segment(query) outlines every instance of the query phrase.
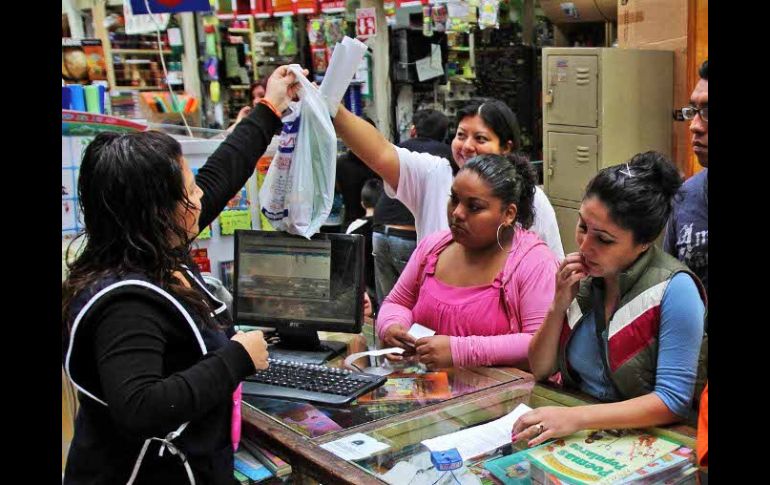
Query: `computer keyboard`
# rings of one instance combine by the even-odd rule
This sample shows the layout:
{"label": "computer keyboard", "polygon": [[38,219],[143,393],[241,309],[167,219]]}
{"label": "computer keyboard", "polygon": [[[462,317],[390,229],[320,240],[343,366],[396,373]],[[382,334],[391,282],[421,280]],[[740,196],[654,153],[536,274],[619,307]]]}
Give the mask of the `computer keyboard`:
{"label": "computer keyboard", "polygon": [[386,377],[363,373],[357,373],[345,369],[274,359],[270,358],[268,369],[259,371],[255,374],[246,378],[244,382],[242,391],[244,395],[248,395],[282,399],[300,400],[333,405],[342,405],[350,402],[359,396],[383,385],[387,381]]}

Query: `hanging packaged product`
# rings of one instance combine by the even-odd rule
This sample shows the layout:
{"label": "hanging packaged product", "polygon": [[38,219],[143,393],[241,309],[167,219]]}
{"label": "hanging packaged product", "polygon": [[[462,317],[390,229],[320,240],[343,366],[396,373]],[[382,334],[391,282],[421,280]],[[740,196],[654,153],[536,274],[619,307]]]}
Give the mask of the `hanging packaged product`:
{"label": "hanging packaged product", "polygon": [[216,26],[219,20],[215,17],[211,17],[211,20],[206,20],[204,24],[205,42],[205,52],[206,56],[212,57],[216,57],[218,55],[216,33]]}
{"label": "hanging packaged product", "polygon": [[427,37],[433,37],[433,28],[431,10],[431,5],[425,5],[422,7],[423,17],[423,35]]}
{"label": "hanging packaged product", "polygon": [[326,72],[328,65],[327,51],[326,47],[311,47],[311,59],[313,72],[317,74],[321,74]]}
{"label": "hanging packaged product", "polygon": [[345,21],[343,17],[333,16],[325,16],[323,20],[323,28],[326,45],[332,52],[334,47],[339,42],[341,42],[345,35]]}
{"label": "hanging packaged product", "polygon": [[208,57],[204,62],[204,68],[207,75],[209,81],[218,81],[218,57]]}
{"label": "hanging packaged product", "polygon": [[477,8],[479,7],[482,0],[467,0],[467,3],[469,7],[473,8]]}
{"label": "hanging packaged product", "polygon": [[326,42],[324,34],[324,22],[322,18],[310,18],[307,22],[307,31],[309,44],[311,48],[316,47],[326,47]]}
{"label": "hanging packaged product", "polygon": [[215,104],[219,102],[220,98],[220,85],[218,81],[212,81],[209,86],[209,94],[211,102]]}
{"label": "hanging packaged product", "polygon": [[281,27],[279,31],[278,42],[278,53],[282,56],[293,56],[297,54],[298,50],[294,26],[293,20],[291,16],[285,16],[281,18]]}
{"label": "hanging packaged product", "polygon": [[437,32],[446,32],[447,13],[447,9],[445,4],[437,4],[432,6],[431,11],[432,18],[433,22],[433,30]]}
{"label": "hanging packaged product", "polygon": [[498,18],[499,4],[499,0],[481,0],[481,5],[480,5],[478,22],[481,29],[490,28],[499,28]]}
{"label": "hanging packaged product", "polygon": [[396,2],[392,1],[385,1],[383,4],[384,11],[386,19],[387,26],[393,27],[397,24],[396,17]]}
{"label": "hanging packaged product", "polygon": [[466,21],[471,25],[476,24],[478,21],[478,8],[476,7],[469,6],[467,13]]}
{"label": "hanging packaged product", "polygon": [[468,4],[463,1],[452,1],[447,3],[447,30],[457,32],[470,32],[470,26],[468,22],[469,12],[470,9]]}

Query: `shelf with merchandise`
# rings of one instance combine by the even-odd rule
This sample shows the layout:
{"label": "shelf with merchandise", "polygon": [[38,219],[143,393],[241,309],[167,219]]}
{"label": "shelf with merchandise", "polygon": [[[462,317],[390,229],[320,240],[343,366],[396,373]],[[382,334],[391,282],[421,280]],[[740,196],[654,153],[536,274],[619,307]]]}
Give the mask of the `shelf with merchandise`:
{"label": "shelf with merchandise", "polygon": [[157,49],[133,49],[117,48],[113,48],[112,51],[113,54],[139,54],[156,55],[156,56],[161,54],[168,55],[172,54],[172,50],[168,49],[165,49],[159,52]]}
{"label": "shelf with merchandise", "polygon": [[[182,62],[183,47],[170,44],[176,39],[184,39],[186,31],[179,15],[171,14],[168,23],[162,27],[159,34],[154,30],[143,33],[130,33],[131,23],[125,21],[123,2],[88,2],[94,35],[102,41],[107,63],[107,78],[110,89],[110,104],[115,103],[114,112],[129,119],[143,119],[137,100],[141,94],[151,91],[171,91],[178,93],[184,89],[184,80],[189,79],[193,86],[198,72],[189,72]],[[167,72],[164,72],[162,60],[165,64]]]}

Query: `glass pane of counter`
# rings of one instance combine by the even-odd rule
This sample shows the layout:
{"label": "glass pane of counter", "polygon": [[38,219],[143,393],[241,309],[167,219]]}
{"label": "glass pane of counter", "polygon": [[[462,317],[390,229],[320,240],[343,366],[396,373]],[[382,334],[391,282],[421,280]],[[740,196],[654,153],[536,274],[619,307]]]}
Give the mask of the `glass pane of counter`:
{"label": "glass pane of counter", "polygon": [[[489,392],[482,392],[480,396],[470,396],[455,403],[449,403],[418,414],[412,413],[402,419],[392,420],[313,440],[320,445],[354,433],[362,433],[388,446],[386,450],[364,459],[351,462],[373,475],[381,477],[399,464],[401,469],[408,468],[420,470],[412,483],[431,484],[440,476],[439,483],[481,484],[485,485],[498,484],[482,466],[489,459],[527,449],[525,442],[509,445],[466,461],[457,478],[437,472],[431,464],[429,450],[420,442],[430,438],[434,438],[482,424],[499,418],[509,413],[522,403],[534,408],[544,406],[572,406],[590,403],[573,394],[560,391],[548,386],[536,385],[530,381],[519,384],[500,386]],[[652,434],[662,436],[685,446],[694,447],[694,429],[681,425],[647,430]]]}
{"label": "glass pane of counter", "polygon": [[[448,400],[446,396],[439,399],[418,398],[411,400],[390,401],[381,399],[382,391],[375,390],[368,395],[364,395],[350,405],[342,407],[332,407],[315,404],[249,396],[243,395],[243,403],[256,409],[285,426],[309,438],[317,438],[421,408],[425,406]],[[528,374],[511,368],[452,368],[438,371],[446,374],[449,386],[449,400],[454,398],[503,384],[527,379]],[[402,369],[400,375],[418,375],[425,372],[414,366]]]}

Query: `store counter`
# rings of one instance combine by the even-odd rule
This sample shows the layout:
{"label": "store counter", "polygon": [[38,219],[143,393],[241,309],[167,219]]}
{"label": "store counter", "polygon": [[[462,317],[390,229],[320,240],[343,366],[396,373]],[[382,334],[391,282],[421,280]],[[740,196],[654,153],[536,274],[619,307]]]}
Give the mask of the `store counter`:
{"label": "store counter", "polygon": [[[404,402],[370,401],[360,399],[349,406],[337,408],[278,400],[243,396],[243,416],[245,433],[292,465],[292,483],[305,484],[317,483],[362,485],[387,483],[376,477],[389,471],[397,463],[426,450],[420,441],[478,425],[505,416],[521,403],[534,407],[547,406],[572,406],[595,402],[586,396],[565,392],[549,385],[535,384],[532,375],[517,369],[497,367],[446,369],[450,390],[450,397],[439,400],[418,399]],[[355,433],[362,433],[390,447],[368,459],[349,461],[340,458],[320,446]],[[678,425],[648,430],[653,434],[665,437],[687,447],[695,448],[695,428]],[[365,349],[365,339],[359,335],[349,340],[348,355]],[[341,365],[343,358],[338,358],[329,365]],[[323,339],[335,339],[324,333]]]}

